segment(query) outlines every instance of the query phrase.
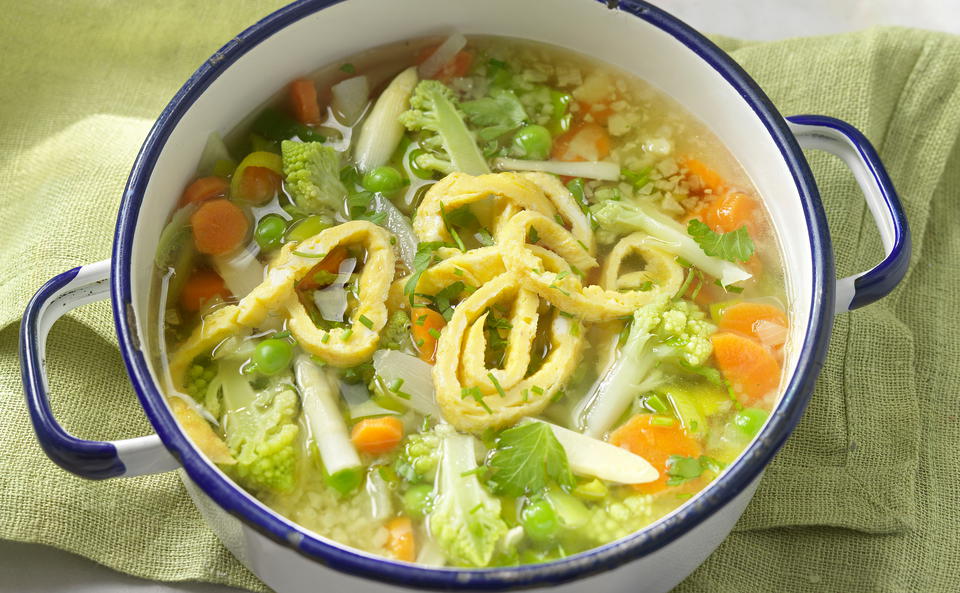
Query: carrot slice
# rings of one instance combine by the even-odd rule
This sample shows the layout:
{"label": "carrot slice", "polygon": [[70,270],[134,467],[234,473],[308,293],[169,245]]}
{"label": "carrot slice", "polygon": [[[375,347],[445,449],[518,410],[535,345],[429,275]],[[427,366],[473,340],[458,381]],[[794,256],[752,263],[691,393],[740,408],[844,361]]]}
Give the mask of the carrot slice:
{"label": "carrot slice", "polygon": [[318,263],[297,283],[296,289],[300,291],[307,291],[325,287],[329,284],[320,273],[324,272],[328,274],[338,274],[341,264],[348,255],[347,249],[342,246],[337,246],[332,250]]}
{"label": "carrot slice", "polygon": [[731,192],[719,197],[703,210],[702,221],[715,231],[724,233],[734,231],[743,226],[747,226],[749,232],[753,234],[755,212],[757,204],[753,198],[741,192]]}
{"label": "carrot slice", "polygon": [[230,297],[230,293],[221,277],[212,270],[200,269],[192,272],[185,283],[180,293],[179,300],[182,309],[188,312],[196,312],[207,302],[217,296],[224,298]]}
{"label": "carrot slice", "polygon": [[195,246],[202,253],[213,255],[225,254],[239,247],[246,237],[249,229],[249,222],[243,211],[233,203],[225,199],[215,199],[204,202],[190,217]]}
{"label": "carrot slice", "polygon": [[600,161],[610,153],[610,139],[606,129],[596,123],[590,122],[582,122],[572,127],[569,131],[555,138],[551,155],[553,159],[564,161]]}
{"label": "carrot slice", "polygon": [[653,482],[632,485],[637,490],[650,494],[667,489],[667,462],[672,455],[691,457],[699,457],[702,453],[702,449],[698,441],[685,430],[679,422],[665,425],[657,422],[662,418],[651,414],[636,414],[610,434],[609,442],[615,446],[621,447],[643,457],[655,467],[661,475]]}
{"label": "carrot slice", "polygon": [[232,197],[257,205],[261,205],[271,200],[280,190],[282,179],[276,172],[266,167],[252,166],[242,168],[241,177],[236,194]]}
{"label": "carrot slice", "polygon": [[196,179],[185,189],[179,202],[179,206],[183,206],[192,203],[205,201],[211,199],[225,196],[229,189],[229,183],[226,179],[216,176],[209,176]]}
{"label": "carrot slice", "polygon": [[415,536],[413,531],[412,522],[409,517],[396,517],[386,523],[386,527],[388,534],[386,548],[395,559],[408,562],[412,562],[416,559],[415,550]]}
{"label": "carrot slice", "polygon": [[466,76],[469,71],[473,61],[473,54],[466,50],[461,50],[446,64],[439,71],[434,78],[442,82],[446,83],[455,78]]}
{"label": "carrot slice", "polygon": [[398,418],[391,416],[385,416],[376,418],[368,418],[361,420],[354,425],[351,434],[351,441],[358,450],[365,453],[376,455],[389,452],[396,448],[403,438],[403,424]]}
{"label": "carrot slice", "polygon": [[711,339],[714,347],[714,356],[721,371],[726,379],[745,405],[751,405],[779,386],[780,378],[780,366],[771,352],[755,340],[732,332],[722,332],[713,335]]}
{"label": "carrot slice", "polygon": [[580,116],[584,118],[587,114],[591,115],[592,121],[605,126],[609,118],[614,112],[611,106],[606,103],[591,103],[584,101],[579,101]]}
{"label": "carrot slice", "polygon": [[740,302],[725,308],[718,325],[720,330],[736,332],[753,338],[762,342],[757,330],[762,330],[762,323],[769,323],[786,329],[788,325],[787,316],[783,310],[771,304],[762,303]]}
{"label": "carrot slice", "polygon": [[705,190],[709,189],[715,195],[720,195],[726,186],[726,181],[714,170],[698,159],[690,158],[681,162],[681,167],[687,170],[688,176],[692,176],[698,178],[701,188]]}
{"label": "carrot slice", "polygon": [[300,78],[293,81],[290,85],[290,98],[292,111],[297,120],[306,125],[315,125],[320,123],[321,116],[316,87],[311,80],[304,78]]}
{"label": "carrot slice", "polygon": [[436,349],[440,330],[446,325],[446,321],[441,314],[427,307],[414,307],[411,312],[411,331],[418,350],[419,357],[426,362],[434,364]]}

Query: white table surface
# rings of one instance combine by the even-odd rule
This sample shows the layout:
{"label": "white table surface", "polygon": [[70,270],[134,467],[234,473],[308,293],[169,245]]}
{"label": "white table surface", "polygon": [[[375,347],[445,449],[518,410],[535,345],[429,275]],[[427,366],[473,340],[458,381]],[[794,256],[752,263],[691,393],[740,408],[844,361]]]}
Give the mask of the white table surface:
{"label": "white table surface", "polygon": [[[960,34],[960,0],[651,0],[702,31],[747,39],[766,40],[852,31],[875,25],[897,25],[940,30]],[[53,548],[0,541],[0,592],[32,593],[236,593],[238,589],[207,584],[187,583],[171,584],[146,581],[118,573],[80,557]]]}

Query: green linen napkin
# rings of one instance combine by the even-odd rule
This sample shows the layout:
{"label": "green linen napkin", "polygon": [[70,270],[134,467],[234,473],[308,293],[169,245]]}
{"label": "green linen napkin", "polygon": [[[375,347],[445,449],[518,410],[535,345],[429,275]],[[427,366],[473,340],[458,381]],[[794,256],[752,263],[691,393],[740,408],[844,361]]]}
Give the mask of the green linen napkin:
{"label": "green linen napkin", "polygon": [[[803,421],[771,466],[735,532],[677,591],[945,591],[958,589],[960,569],[960,462],[956,454],[960,435],[960,350],[957,296],[960,292],[960,212],[960,37],[900,29],[876,29],[854,34],[766,43],[717,40],[756,78],[784,114],[815,112],[841,117],[861,128],[878,148],[904,201],[913,231],[915,261],[905,283],[881,303],[838,318],[824,372]],[[0,437],[0,538],[54,545],[127,573],[158,580],[199,580],[265,590],[222,546],[202,522],[175,474],[93,483],[68,475],[46,459],[34,439],[25,412],[16,355],[17,321],[29,296],[49,277],[74,266],[109,257],[116,206],[131,162],[153,119],[187,76],[231,35],[282,3],[275,1],[196,3],[185,0],[110,3],[90,0],[82,2],[7,2],[0,32],[0,189]],[[108,304],[102,303],[73,312],[54,328],[48,352],[53,408],[70,431],[87,438],[121,438],[149,433],[116,351]],[[858,189],[837,158],[810,153],[831,225],[841,275],[864,270],[881,258],[880,241]]]}

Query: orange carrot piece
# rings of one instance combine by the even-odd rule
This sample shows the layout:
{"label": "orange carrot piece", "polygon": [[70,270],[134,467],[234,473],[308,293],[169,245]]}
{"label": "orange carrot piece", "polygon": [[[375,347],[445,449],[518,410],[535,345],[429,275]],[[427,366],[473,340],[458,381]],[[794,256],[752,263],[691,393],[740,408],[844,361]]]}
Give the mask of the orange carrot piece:
{"label": "orange carrot piece", "polygon": [[721,195],[726,185],[726,181],[715,171],[700,160],[694,158],[690,158],[681,162],[681,167],[687,170],[688,175],[697,177],[703,190],[709,189],[715,195]]}
{"label": "orange carrot piece", "polygon": [[403,424],[398,418],[391,416],[362,419],[354,425],[351,434],[351,440],[358,450],[365,453],[376,455],[389,452],[396,448],[403,438]]}
{"label": "orange carrot piece", "polygon": [[435,360],[435,356],[439,332],[447,323],[441,314],[427,307],[414,307],[411,312],[411,330],[420,358],[426,362],[433,364]]}
{"label": "orange carrot piece", "polygon": [[632,485],[637,490],[650,494],[667,489],[667,462],[672,455],[691,457],[699,457],[702,453],[701,445],[695,438],[689,435],[678,421],[666,426],[655,423],[656,416],[651,414],[636,414],[610,434],[609,442],[615,446],[624,448],[644,458],[656,468],[660,474],[659,478],[653,482]]}
{"label": "orange carrot piece", "polygon": [[[584,101],[579,102],[580,109],[579,113],[582,118],[589,114],[591,115],[592,121],[605,126],[609,118],[614,112],[608,103],[591,103]],[[616,99],[614,97],[609,100]]]}
{"label": "orange carrot piece", "polygon": [[226,179],[216,176],[209,176],[196,179],[185,189],[180,199],[179,206],[183,206],[192,203],[205,201],[211,199],[225,196],[229,189],[229,183]]}
{"label": "orange carrot piece", "polygon": [[223,198],[205,201],[190,217],[190,223],[192,228],[195,246],[202,254],[219,255],[233,251],[246,239],[250,224],[245,214],[238,206]]}
{"label": "orange carrot piece", "polygon": [[717,198],[704,209],[702,220],[716,232],[732,232],[743,226],[747,226],[749,232],[753,235],[754,219],[757,203],[752,197],[740,192],[731,192]]}
{"label": "orange carrot piece", "polygon": [[242,176],[237,193],[233,198],[245,201],[257,205],[261,205],[271,200],[279,192],[282,179],[276,172],[266,167],[252,166],[245,166],[241,172]]}
{"label": "orange carrot piece", "polygon": [[196,312],[207,302],[217,296],[224,298],[230,297],[230,293],[221,277],[212,270],[200,269],[193,271],[185,283],[179,296],[179,300],[182,310],[189,312]]}
{"label": "orange carrot piece", "polygon": [[317,281],[316,275],[321,272],[325,272],[331,274],[337,274],[341,264],[349,254],[347,250],[342,246],[337,246],[332,250],[318,263],[297,283],[296,289],[300,291],[308,291],[324,287],[328,283],[322,283]]}
{"label": "orange carrot piece", "polygon": [[446,83],[455,78],[466,76],[469,71],[473,61],[473,54],[466,50],[461,50],[446,64],[439,71],[434,78],[442,82]]}
{"label": "orange carrot piece", "polygon": [[388,532],[388,537],[386,547],[387,549],[395,559],[407,562],[414,562],[416,557],[415,550],[415,537],[411,521],[409,517],[396,517],[386,523],[386,528]]}
{"label": "orange carrot piece", "polygon": [[590,122],[583,122],[574,126],[568,131],[555,139],[551,155],[553,159],[564,161],[598,161],[606,157],[610,152],[610,139],[606,129],[596,123]]}
{"label": "orange carrot piece", "polygon": [[757,322],[765,322],[788,328],[787,316],[783,310],[771,304],[761,303],[741,302],[725,308],[718,325],[719,330],[736,332],[760,340],[757,331]]}
{"label": "orange carrot piece", "polygon": [[291,107],[294,115],[297,120],[306,125],[315,125],[320,123],[321,115],[316,88],[313,81],[305,78],[300,78],[293,81],[290,85],[290,95]]}
{"label": "orange carrot piece", "polygon": [[713,335],[711,339],[714,347],[714,355],[717,365],[743,404],[750,405],[778,387],[780,380],[780,367],[776,359],[770,351],[758,342],[750,338],[731,332],[722,332]]}

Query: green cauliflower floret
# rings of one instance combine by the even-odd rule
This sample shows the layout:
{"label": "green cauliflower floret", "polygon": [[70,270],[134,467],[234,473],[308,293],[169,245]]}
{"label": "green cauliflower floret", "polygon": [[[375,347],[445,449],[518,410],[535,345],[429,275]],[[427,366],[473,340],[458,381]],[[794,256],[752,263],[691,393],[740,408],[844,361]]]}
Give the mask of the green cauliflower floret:
{"label": "green cauliflower floret", "polygon": [[463,114],[451,89],[437,80],[424,80],[418,83],[410,100],[410,109],[400,115],[399,120],[409,131],[421,132],[420,147],[426,151],[416,158],[417,165],[423,168],[437,171],[445,175],[457,171],[473,175],[491,173],[488,165],[477,145],[473,134],[465,124]]}
{"label": "green cauliflower floret", "polygon": [[297,207],[308,213],[317,214],[340,209],[347,192],[339,177],[340,157],[333,148],[318,142],[297,142],[286,140],[281,143],[282,165],[286,188]]}
{"label": "green cauliflower floret", "polygon": [[441,442],[440,437],[435,431],[409,434],[404,440],[401,451],[395,462],[395,470],[402,478],[412,483],[434,481],[439,463]]}
{"label": "green cauliflower floret", "polygon": [[[206,391],[211,382],[215,379],[217,372],[216,367],[208,356],[200,356],[193,361],[185,376],[184,387],[184,391],[199,403],[203,403],[206,397]],[[211,413],[217,413],[211,410]]]}
{"label": "green cauliflower floret", "polygon": [[453,565],[483,567],[490,565],[496,551],[498,543],[509,529],[500,516],[501,508],[500,501],[489,493],[481,484],[476,475],[475,440],[473,436],[458,433],[448,425],[439,425],[435,430],[442,436],[441,456],[437,486],[437,497],[428,522],[432,537]]}
{"label": "green cauliflower floret", "polygon": [[390,317],[387,324],[381,332],[380,345],[383,348],[397,350],[404,350],[409,343],[410,339],[410,317],[403,311],[397,309]]}
{"label": "green cauliflower floret", "polygon": [[221,420],[224,431],[225,441],[236,461],[228,470],[241,485],[255,493],[274,492],[288,492],[294,487],[295,479],[294,471],[298,450],[298,435],[299,396],[291,389],[280,382],[258,393],[240,372],[238,362],[220,362],[220,375],[222,382],[222,401],[224,412]]}
{"label": "green cauliflower floret", "polygon": [[698,306],[691,302],[683,300],[678,300],[672,304],[670,308],[662,314],[660,324],[656,332],[663,344],[655,349],[662,359],[670,355],[676,356],[691,366],[702,366],[712,354],[712,343],[710,337],[716,332],[716,327],[707,321],[704,313]]}
{"label": "green cauliflower floret", "polygon": [[609,199],[592,206],[590,210],[594,220],[599,225],[601,242],[610,241],[617,237],[639,231],[646,233],[661,242],[658,247],[689,262],[694,266],[717,279],[726,287],[750,278],[751,274],[737,264],[715,257],[707,255],[696,241],[681,224],[658,210],[654,204],[643,200],[630,201]]}
{"label": "green cauliflower floret", "polygon": [[652,497],[648,495],[632,495],[620,501],[614,500],[608,500],[589,509],[589,518],[577,531],[591,546],[599,546],[616,540],[631,534],[649,524],[652,517]]}

